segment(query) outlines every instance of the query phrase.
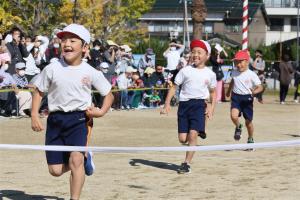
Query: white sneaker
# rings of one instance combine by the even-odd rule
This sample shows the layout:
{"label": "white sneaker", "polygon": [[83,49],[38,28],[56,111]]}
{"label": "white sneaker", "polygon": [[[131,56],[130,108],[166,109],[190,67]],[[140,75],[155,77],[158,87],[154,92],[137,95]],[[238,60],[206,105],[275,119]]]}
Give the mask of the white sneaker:
{"label": "white sneaker", "polygon": [[295,103],[299,103],[299,100],[297,99],[294,100]]}
{"label": "white sneaker", "polygon": [[281,101],[280,104],[283,105],[286,103],[283,101]]}

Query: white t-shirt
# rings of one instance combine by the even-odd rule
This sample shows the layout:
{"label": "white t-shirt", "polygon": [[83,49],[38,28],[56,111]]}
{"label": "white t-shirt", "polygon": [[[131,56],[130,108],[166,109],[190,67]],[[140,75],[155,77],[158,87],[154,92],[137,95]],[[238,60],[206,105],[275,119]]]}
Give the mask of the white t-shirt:
{"label": "white t-shirt", "polygon": [[233,88],[233,92],[237,94],[244,95],[252,94],[252,92],[250,89],[254,88],[256,86],[261,84],[261,82],[257,74],[249,69],[243,72],[239,72],[239,71],[235,69],[232,73],[232,77],[234,82]]}
{"label": "white t-shirt", "polygon": [[175,78],[175,84],[177,85],[181,85],[180,97],[180,101],[187,101],[191,99],[205,99],[209,98],[209,89],[212,89],[216,87],[217,82],[215,73],[210,69],[206,67],[202,68],[204,69],[199,69],[189,65],[189,66],[182,68],[178,73]]}
{"label": "white t-shirt", "polygon": [[45,67],[45,68],[38,76],[34,83],[38,89],[42,92],[48,92],[48,106],[50,112],[59,111],[69,112],[74,111],[82,111],[86,110],[88,106],[91,106],[92,102],[91,92],[93,86],[99,91],[102,96],[106,95],[110,92],[111,88],[110,84],[101,72],[95,69],[88,64],[84,62],[77,66],[68,66],[62,59],[52,63]]}
{"label": "white t-shirt", "polygon": [[120,90],[124,90],[128,89],[128,87],[132,86],[132,80],[131,78],[127,78],[125,72],[123,73],[122,74],[118,76],[117,81],[118,87]]}
{"label": "white t-shirt", "polygon": [[167,60],[167,67],[165,67],[169,70],[175,70],[178,64],[179,64],[180,58],[181,53],[184,51],[184,47],[182,48],[181,48],[177,50],[170,50],[163,54],[163,55]]}

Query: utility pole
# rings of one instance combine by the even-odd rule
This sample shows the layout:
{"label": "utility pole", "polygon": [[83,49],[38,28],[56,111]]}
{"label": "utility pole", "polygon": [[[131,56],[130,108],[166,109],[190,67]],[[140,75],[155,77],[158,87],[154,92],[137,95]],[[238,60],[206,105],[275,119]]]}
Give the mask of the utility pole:
{"label": "utility pole", "polygon": [[296,53],[296,57],[297,55],[296,60],[296,65],[298,69],[299,65],[299,53],[300,55],[299,48],[299,25],[300,27],[299,20],[300,20],[299,17],[300,17],[299,14],[299,2],[300,0],[297,0],[297,38]]}
{"label": "utility pole", "polygon": [[184,22],[187,39],[187,43],[186,46],[189,47],[190,43],[189,31],[188,22],[187,6],[187,0],[184,0],[184,11],[185,15],[184,13],[185,17],[185,24]]}

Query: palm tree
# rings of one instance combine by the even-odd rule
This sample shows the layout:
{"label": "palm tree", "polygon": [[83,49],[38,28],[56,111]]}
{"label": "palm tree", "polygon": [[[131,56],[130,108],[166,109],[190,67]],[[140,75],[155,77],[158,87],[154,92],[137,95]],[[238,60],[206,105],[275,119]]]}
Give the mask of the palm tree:
{"label": "palm tree", "polygon": [[193,30],[193,39],[202,39],[202,27],[205,21],[205,19],[207,15],[207,11],[206,7],[205,2],[204,0],[193,0],[192,12]]}

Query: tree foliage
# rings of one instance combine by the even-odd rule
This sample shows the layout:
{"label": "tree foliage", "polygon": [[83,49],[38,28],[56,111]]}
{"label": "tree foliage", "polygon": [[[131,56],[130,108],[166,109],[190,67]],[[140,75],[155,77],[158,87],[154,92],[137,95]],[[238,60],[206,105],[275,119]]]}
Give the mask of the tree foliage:
{"label": "tree foliage", "polygon": [[61,5],[59,0],[51,0],[53,1],[45,0],[2,0],[0,11],[0,24],[1,28],[7,30],[13,26],[17,26],[26,32],[30,34],[37,34],[43,32],[47,32],[52,29],[55,24],[56,20],[55,19],[57,15],[57,8]]}

